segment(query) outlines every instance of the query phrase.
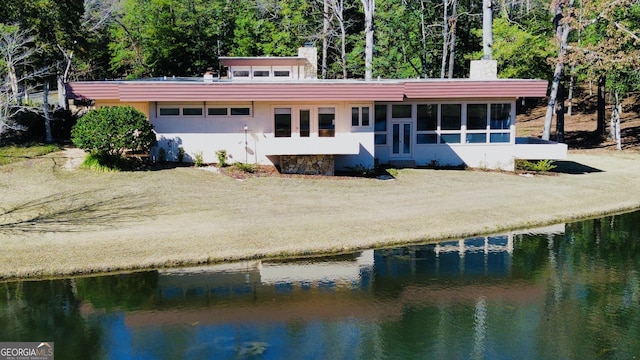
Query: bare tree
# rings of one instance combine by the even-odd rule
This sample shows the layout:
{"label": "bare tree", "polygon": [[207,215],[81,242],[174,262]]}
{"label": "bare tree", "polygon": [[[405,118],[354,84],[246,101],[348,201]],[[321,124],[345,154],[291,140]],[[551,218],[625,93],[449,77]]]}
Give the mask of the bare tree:
{"label": "bare tree", "polygon": [[351,8],[345,2],[345,0],[329,0],[329,6],[335,20],[339,29],[340,43],[340,59],[341,65],[343,72],[343,78],[348,78],[346,59],[346,39],[348,24],[344,17],[345,11]]}
{"label": "bare tree", "polygon": [[84,7],[85,11],[83,16],[81,25],[86,30],[90,32],[101,30],[110,25],[114,19],[119,19],[122,15],[122,0],[84,0]]}
{"label": "bare tree", "polygon": [[566,5],[568,12],[572,11],[574,0],[568,0],[568,4],[565,5],[562,0],[556,0],[554,4],[554,9],[555,15],[553,20],[556,25],[556,33],[559,40],[559,47],[558,56],[555,67],[544,124],[542,139],[549,140],[553,113],[555,109],[559,86],[563,74],[567,51],[568,40],[571,29],[570,22],[569,23],[570,18],[564,15],[563,10]]}
{"label": "bare tree", "polygon": [[375,9],[375,0],[361,0],[365,17],[365,80],[372,80],[372,63],[373,57],[374,35],[374,29],[373,25]]}
{"label": "bare tree", "polygon": [[323,4],[323,21],[322,42],[322,53],[321,76],[322,79],[326,79],[327,75],[327,60],[329,44],[329,35],[331,20],[332,20],[330,11],[329,10],[329,0],[322,0]]}
{"label": "bare tree", "polygon": [[452,6],[452,13],[449,19],[449,30],[449,59],[448,78],[452,79],[453,77],[455,58],[456,29],[457,28],[458,12],[458,0],[451,0]]}
{"label": "bare tree", "polygon": [[449,27],[449,16],[448,14],[449,0],[442,0],[443,10],[443,30],[442,28],[443,46],[440,78],[445,78],[446,72],[446,60],[448,56],[448,44],[450,40]]}
{"label": "bare tree", "polygon": [[0,25],[0,77],[1,81],[0,86],[0,135],[9,129],[23,130],[15,121],[15,116],[19,113],[27,111],[39,111],[33,105],[23,103],[23,99],[29,92],[29,86],[39,78],[47,74],[47,68],[35,70],[31,68],[31,62],[33,57],[39,50],[36,44],[34,35],[29,31],[20,29],[18,25],[6,26]]}

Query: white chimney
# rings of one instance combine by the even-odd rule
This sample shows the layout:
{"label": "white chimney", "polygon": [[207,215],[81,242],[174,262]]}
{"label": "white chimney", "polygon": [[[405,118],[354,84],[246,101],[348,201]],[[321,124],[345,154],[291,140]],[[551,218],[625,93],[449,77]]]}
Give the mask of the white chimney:
{"label": "white chimney", "polygon": [[304,73],[304,78],[309,79],[317,79],[318,66],[317,63],[317,48],[311,43],[305,43],[305,46],[298,48],[298,57],[302,57],[306,58],[308,62],[305,66]]}

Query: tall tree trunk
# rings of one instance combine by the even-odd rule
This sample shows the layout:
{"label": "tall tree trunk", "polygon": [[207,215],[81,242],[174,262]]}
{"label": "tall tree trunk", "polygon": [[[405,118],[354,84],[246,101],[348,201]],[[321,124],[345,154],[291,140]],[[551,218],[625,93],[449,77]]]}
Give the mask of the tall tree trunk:
{"label": "tall tree trunk", "polygon": [[442,32],[443,42],[443,49],[441,65],[441,69],[440,78],[445,78],[446,66],[446,60],[448,57],[449,28],[448,4],[448,0],[443,0],[443,28]]}
{"label": "tall tree trunk", "polygon": [[598,79],[597,90],[597,126],[596,133],[599,135],[604,135],[606,127],[606,114],[605,116],[606,107],[605,98],[604,98],[606,91],[605,87],[606,83],[606,75],[602,74]]}
{"label": "tall tree trunk", "polygon": [[558,100],[556,104],[556,142],[564,142],[564,120],[565,108],[564,104],[565,96],[565,88],[563,83],[561,82],[558,89]]}
{"label": "tall tree trunk", "polygon": [[621,145],[621,137],[620,120],[622,109],[621,104],[619,100],[619,93],[615,90],[614,97],[614,105],[611,120],[611,125],[610,134],[612,139],[616,141],[616,146],[617,150],[622,150]]}
{"label": "tall tree trunk", "polygon": [[341,38],[341,64],[343,71],[343,79],[346,79],[348,77],[347,68],[346,57],[347,59],[346,48],[346,31],[344,23],[341,18],[340,24]]}
{"label": "tall tree trunk", "polygon": [[[573,95],[573,91],[575,84],[575,78],[572,74],[569,79],[569,87],[567,101],[568,106],[567,107],[567,114],[570,118],[572,115],[572,107]],[[573,74],[574,68],[572,65],[571,73]]]}
{"label": "tall tree trunk", "polygon": [[328,42],[329,22],[330,24],[329,17],[329,0],[323,0],[323,14],[324,18],[323,21],[322,44],[322,53],[321,74],[321,78],[326,80],[327,74],[327,66],[328,46],[329,46]]}
{"label": "tall tree trunk", "polygon": [[488,60],[492,60],[493,34],[492,26],[493,20],[492,0],[483,0],[482,3],[483,12],[482,15],[482,30],[483,52],[483,59]]}
{"label": "tall tree trunk", "polygon": [[15,68],[10,62],[7,65],[7,70],[10,88],[14,99],[19,99],[20,97],[19,95],[18,80]]}
{"label": "tall tree trunk", "polygon": [[361,0],[365,17],[365,80],[372,80],[372,63],[373,57],[374,35],[374,31],[373,24],[375,9],[375,0]]}
{"label": "tall tree trunk", "polygon": [[44,84],[43,99],[43,111],[45,119],[45,132],[46,136],[45,143],[52,143],[53,141],[52,133],[51,128],[51,123],[48,98],[49,94],[49,85],[46,80]]}
{"label": "tall tree trunk", "polygon": [[448,78],[451,79],[453,78],[455,58],[455,50],[456,36],[457,20],[458,0],[452,0],[452,10],[450,30],[449,51]]}
{"label": "tall tree trunk", "polygon": [[[557,62],[555,67],[547,109],[544,124],[542,139],[545,140],[549,140],[553,114],[556,104],[556,99],[564,67],[564,63],[567,49],[568,37],[571,30],[569,23],[565,22],[560,27],[560,23],[562,18],[562,11],[561,2],[557,6],[556,15],[554,18],[554,23],[556,23],[559,30],[557,30],[561,35]],[[569,0],[568,11],[573,7],[574,0]]]}
{"label": "tall tree trunk", "polygon": [[421,57],[422,61],[422,70],[424,78],[428,78],[428,65],[429,61],[428,57],[427,36],[426,26],[424,12],[425,14],[425,1],[421,0],[421,25],[422,47],[422,52],[423,52]]}

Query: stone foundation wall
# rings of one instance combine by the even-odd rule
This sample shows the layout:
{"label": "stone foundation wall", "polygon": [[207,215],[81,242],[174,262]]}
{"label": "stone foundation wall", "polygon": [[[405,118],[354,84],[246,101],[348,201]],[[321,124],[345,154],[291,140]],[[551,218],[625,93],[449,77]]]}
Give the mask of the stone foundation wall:
{"label": "stone foundation wall", "polygon": [[333,176],[335,171],[335,163],[333,155],[282,155],[280,158],[280,168],[282,173],[293,174],[318,175]]}

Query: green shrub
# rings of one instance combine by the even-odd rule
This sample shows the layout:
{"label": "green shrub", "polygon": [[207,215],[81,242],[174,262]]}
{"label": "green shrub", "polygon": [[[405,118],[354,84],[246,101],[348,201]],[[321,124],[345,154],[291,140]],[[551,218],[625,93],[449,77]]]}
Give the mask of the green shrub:
{"label": "green shrub", "polygon": [[117,106],[113,107],[104,107],[90,111],[79,119],[71,132],[72,141],[78,147],[102,158],[106,155],[120,157],[124,154],[125,150],[129,150],[137,152],[148,152],[156,143],[156,137],[151,124],[143,113],[130,106]]}
{"label": "green shrub", "polygon": [[129,160],[120,156],[106,155],[89,154],[84,160],[80,167],[80,168],[85,169],[101,172],[106,172],[129,171],[135,169],[135,163],[131,160]]}
{"label": "green shrub", "polygon": [[248,173],[255,173],[256,171],[256,166],[252,164],[246,163],[237,162],[233,164],[234,167],[239,170]]}
{"label": "green shrub", "polygon": [[557,167],[557,166],[553,164],[555,161],[546,159],[547,160],[540,160],[536,162],[532,162],[527,160],[516,160],[516,170],[524,171],[543,172],[547,172]]}
{"label": "green shrub", "polygon": [[202,167],[204,164],[202,152],[198,152],[194,154],[194,165],[197,167]]}
{"label": "green shrub", "polygon": [[224,167],[228,166],[227,162],[228,154],[226,150],[222,149],[216,152],[216,155],[218,159],[218,167]]}

